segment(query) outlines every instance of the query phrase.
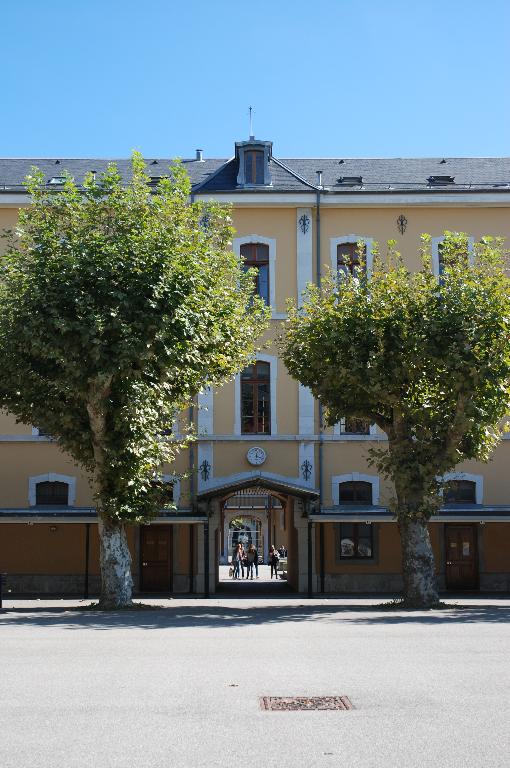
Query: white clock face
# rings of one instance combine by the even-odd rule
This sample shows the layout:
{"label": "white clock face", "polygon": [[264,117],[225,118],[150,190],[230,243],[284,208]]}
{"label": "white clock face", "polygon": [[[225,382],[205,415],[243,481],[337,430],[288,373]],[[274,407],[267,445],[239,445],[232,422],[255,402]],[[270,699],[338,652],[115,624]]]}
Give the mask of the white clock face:
{"label": "white clock face", "polygon": [[246,455],[249,462],[253,465],[260,465],[264,463],[266,459],[266,452],[263,448],[259,447],[253,447],[248,450]]}

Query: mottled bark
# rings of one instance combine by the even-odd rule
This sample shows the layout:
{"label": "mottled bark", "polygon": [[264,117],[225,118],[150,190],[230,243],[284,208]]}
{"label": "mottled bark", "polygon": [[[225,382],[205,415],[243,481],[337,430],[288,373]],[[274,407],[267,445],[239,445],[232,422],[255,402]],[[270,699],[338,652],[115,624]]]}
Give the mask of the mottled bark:
{"label": "mottled bark", "polygon": [[[127,542],[125,525],[103,514],[102,510],[98,507],[98,527],[100,546],[101,591],[99,606],[106,609],[128,607],[132,604],[132,592],[133,582],[131,572],[131,557]],[[87,408],[91,430],[95,465],[95,481],[100,508],[104,495],[103,490],[108,467],[105,447],[107,433],[105,411],[105,402],[110,393],[111,375],[101,379],[92,381],[89,386],[89,397]]]}
{"label": "mottled bark", "polygon": [[431,608],[439,602],[435,569],[434,558],[426,520],[419,519],[400,519],[399,524],[402,558],[402,568],[404,587],[403,596],[405,605],[414,608]]}
{"label": "mottled bark", "polygon": [[131,557],[127,542],[125,526],[115,521],[99,518],[98,523],[99,528],[100,550],[101,592],[99,607],[107,609],[129,607],[132,603],[132,592],[133,582],[131,572]]}

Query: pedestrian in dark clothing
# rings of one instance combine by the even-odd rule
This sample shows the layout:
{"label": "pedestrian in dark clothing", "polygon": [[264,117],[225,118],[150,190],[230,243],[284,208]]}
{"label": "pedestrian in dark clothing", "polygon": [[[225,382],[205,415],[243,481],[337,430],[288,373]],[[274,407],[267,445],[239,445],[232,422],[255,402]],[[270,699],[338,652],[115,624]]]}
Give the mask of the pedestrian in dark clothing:
{"label": "pedestrian in dark clothing", "polygon": [[279,560],[279,556],[278,552],[272,544],[269,551],[269,562],[271,569],[271,580],[273,577],[273,571],[275,578],[278,578],[277,572]]}

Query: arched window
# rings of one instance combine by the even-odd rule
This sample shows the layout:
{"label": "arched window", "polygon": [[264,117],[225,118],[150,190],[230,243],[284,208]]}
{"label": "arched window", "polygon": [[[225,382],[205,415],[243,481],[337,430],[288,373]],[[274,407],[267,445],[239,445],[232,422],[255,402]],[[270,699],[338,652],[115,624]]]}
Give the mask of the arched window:
{"label": "arched window", "polygon": [[69,486],[67,482],[53,481],[44,481],[36,484],[36,505],[41,506],[68,506],[69,500]]}
{"label": "arched window", "polygon": [[255,280],[255,291],[264,301],[269,307],[270,301],[269,276],[269,246],[265,244],[253,242],[240,245],[240,253],[244,263],[244,272],[251,268],[255,269],[257,273]]}
{"label": "arched window", "polygon": [[[360,245],[355,242],[345,242],[337,245],[337,270],[338,274],[350,274],[355,276],[359,274],[362,268],[360,261]],[[361,255],[366,264],[366,243],[361,246]]]}
{"label": "arched window", "polygon": [[339,503],[347,505],[372,505],[372,483],[361,481],[347,481],[339,484]]}
{"label": "arched window", "polygon": [[271,434],[270,373],[270,363],[258,361],[243,370],[241,374],[241,433],[246,434]]}
{"label": "arched window", "polygon": [[446,485],[444,491],[444,503],[448,504],[457,503],[463,503],[476,504],[476,484],[474,481],[464,480],[450,480]]}
{"label": "arched window", "polygon": [[264,152],[257,150],[248,150],[244,152],[244,179],[246,184],[264,184]]}

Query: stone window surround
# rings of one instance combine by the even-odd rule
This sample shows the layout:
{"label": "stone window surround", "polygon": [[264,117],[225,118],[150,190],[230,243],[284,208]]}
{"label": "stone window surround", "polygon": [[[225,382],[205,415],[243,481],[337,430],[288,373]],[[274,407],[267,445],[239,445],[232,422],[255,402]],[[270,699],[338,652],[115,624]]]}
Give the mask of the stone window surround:
{"label": "stone window surround", "polygon": [[[439,246],[445,239],[445,235],[431,238],[431,247],[432,269],[434,275],[439,277],[439,269],[440,265],[439,258]],[[468,238],[468,248],[470,264],[473,264],[474,258],[474,237],[470,236]]]}
{"label": "stone window surround", "polygon": [[276,306],[275,277],[276,251],[276,238],[270,238],[255,234],[251,234],[243,237],[237,237],[233,239],[233,252],[241,259],[241,246],[247,244],[260,243],[268,246],[269,250],[269,297],[272,319],[282,319],[286,317],[286,313],[276,313]]}
{"label": "stone window surround", "polygon": [[[441,480],[445,482],[457,480],[463,480],[470,481],[475,483],[475,503],[479,505],[483,504],[483,500],[484,480],[483,475],[463,472],[450,472],[442,476]],[[441,496],[444,494],[441,488]]]}
{"label": "stone window surround", "polygon": [[333,433],[335,436],[339,436],[341,440],[369,440],[378,435],[376,423],[370,424],[369,435],[365,434],[347,433],[344,431],[345,427],[345,418],[343,418],[333,426]]}
{"label": "stone window surround", "polygon": [[373,266],[373,238],[362,235],[352,234],[330,238],[330,255],[333,274],[335,275],[337,271],[337,245],[357,243],[361,241],[365,244],[366,252],[366,266],[367,276],[370,277]]}
{"label": "stone window surround", "polygon": [[[371,483],[372,487],[372,505],[376,507],[379,503],[380,484],[378,475],[372,475],[355,472],[339,475],[333,475],[331,478],[331,486],[333,505],[338,506],[340,505],[339,494],[339,487],[340,483],[356,481]],[[353,509],[355,509],[355,505],[353,505]]]}
{"label": "stone window surround", "polygon": [[30,477],[29,476],[28,487],[28,500],[31,507],[36,506],[36,485],[42,482],[62,482],[68,484],[68,506],[74,506],[76,499],[76,478],[73,476],[62,475],[57,473],[49,473]]}

